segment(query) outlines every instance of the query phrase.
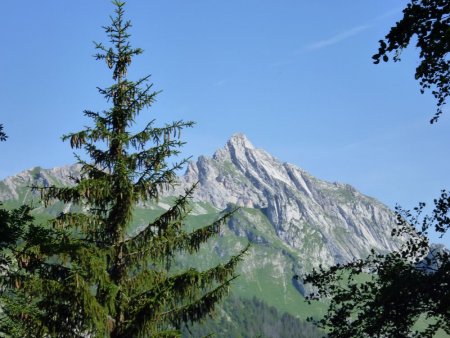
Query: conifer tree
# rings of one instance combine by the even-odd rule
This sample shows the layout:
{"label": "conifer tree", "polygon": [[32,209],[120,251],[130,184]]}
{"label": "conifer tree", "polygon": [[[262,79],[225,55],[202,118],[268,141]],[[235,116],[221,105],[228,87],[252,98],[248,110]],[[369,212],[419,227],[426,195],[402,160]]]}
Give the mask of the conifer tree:
{"label": "conifer tree", "polygon": [[176,199],[172,206],[137,233],[130,233],[130,227],[137,204],[157,201],[164,189],[176,183],[176,173],[187,161],[168,165],[168,158],[178,154],[183,143],[180,139],[180,130],[193,126],[192,122],[177,121],[157,128],[152,120],[141,131],[134,133],[131,128],[137,116],[153,103],[156,95],[147,76],[135,81],[127,79],[127,71],[134,57],[142,53],[141,49],[131,47],[129,40],[131,23],[124,19],[124,2],[114,1],[115,13],[109,26],[104,27],[110,41],[110,47],[97,42],[95,59],[104,61],[112,72],[113,84],[107,88],[98,88],[99,92],[111,104],[111,108],[102,112],[84,111],[85,116],[93,120],[93,125],[80,131],[63,136],[63,140],[68,140],[72,148],[85,150],[89,161],[77,156],[81,168],[80,177],[73,177],[74,185],[70,187],[38,187],[45,205],[58,201],[72,206],[71,211],[62,213],[52,220],[50,227],[37,226],[23,236],[16,256],[21,263],[13,294],[33,305],[33,309],[22,313],[11,312],[11,316],[28,336],[81,337],[179,337],[179,326],[184,322],[197,322],[212,312],[216,303],[227,293],[230,282],[236,278],[235,269],[246,249],[241,251],[224,263],[204,271],[191,268],[181,271],[170,268],[178,255],[197,252],[203,243],[219,233],[221,225],[232,211],[226,213],[212,224],[188,232],[183,224],[190,211],[190,201],[195,185]]}

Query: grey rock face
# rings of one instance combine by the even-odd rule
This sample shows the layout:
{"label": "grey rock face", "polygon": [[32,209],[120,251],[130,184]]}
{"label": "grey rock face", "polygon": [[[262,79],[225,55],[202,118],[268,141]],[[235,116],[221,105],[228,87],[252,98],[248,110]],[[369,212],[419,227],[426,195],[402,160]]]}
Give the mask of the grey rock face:
{"label": "grey rock face", "polygon": [[[247,208],[258,209],[267,217],[278,239],[301,260],[308,262],[309,268],[322,264],[326,266],[366,256],[371,249],[384,252],[396,249],[399,243],[394,241],[390,234],[395,222],[393,212],[377,201],[360,193],[348,184],[330,183],[318,179],[292,164],[281,162],[263,150],[255,148],[243,134],[235,134],[227,143],[224,148],[220,149],[211,157],[201,156],[197,161],[189,164],[185,174],[180,177],[180,185],[168,193],[172,195],[179,194],[194,183],[200,182],[194,196],[195,201],[205,202],[219,209],[224,209],[230,203]],[[80,168],[77,164],[60,168],[48,169],[34,168],[8,178],[0,182],[0,201],[11,200],[22,202],[28,199],[32,193],[30,188],[31,184],[65,186],[73,184],[69,176],[78,176]],[[233,232],[248,238],[246,229],[238,229],[239,225],[230,223]],[[253,236],[247,239],[258,243],[266,243],[267,239]]]}
{"label": "grey rock face", "polygon": [[31,185],[46,186],[50,185],[63,186],[68,186],[74,184],[70,177],[73,176],[78,176],[81,166],[76,164],[62,167],[58,167],[50,169],[44,169],[39,167],[35,167],[24,171],[14,176],[8,177],[1,181],[0,182],[0,201],[11,200],[18,200],[19,202],[23,202],[29,199],[33,195],[37,194],[31,190]]}
{"label": "grey rock face", "polygon": [[434,273],[440,269],[443,265],[450,260],[450,251],[444,245],[440,244],[431,244],[428,249],[428,254],[421,259],[416,265],[416,267],[422,270],[430,273]]}
{"label": "grey rock face", "polygon": [[363,257],[372,249],[382,252],[396,249],[398,245],[390,235],[395,222],[393,212],[377,201],[360,193],[348,184],[330,183],[318,179],[292,164],[281,162],[263,150],[255,148],[243,133],[232,136],[224,148],[218,150],[212,157],[200,156],[196,163],[190,163],[184,176],[180,177],[183,188],[199,181],[199,186],[194,196],[196,200],[208,202],[219,208],[224,208],[230,203],[249,208],[261,209],[268,218],[276,231],[277,236],[295,250],[311,257],[306,257],[318,264],[328,265]]}

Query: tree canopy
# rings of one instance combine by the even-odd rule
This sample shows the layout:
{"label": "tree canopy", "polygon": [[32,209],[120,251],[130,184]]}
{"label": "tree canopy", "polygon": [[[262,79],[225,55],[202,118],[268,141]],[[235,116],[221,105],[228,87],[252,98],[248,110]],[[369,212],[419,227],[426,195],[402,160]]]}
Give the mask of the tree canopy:
{"label": "tree canopy", "polygon": [[439,199],[435,200],[435,208],[430,216],[421,216],[424,206],[423,202],[412,211],[396,207],[398,226],[393,232],[393,236],[402,236],[407,239],[400,251],[384,254],[378,254],[372,251],[369,257],[329,268],[316,270],[304,278],[304,282],[316,286],[316,291],[308,296],[308,300],[329,299],[329,306],[326,315],[315,323],[328,331],[330,337],[433,337],[440,329],[450,335],[450,252],[441,246],[430,245],[427,235],[430,228],[448,230],[448,206],[450,202],[450,196],[444,191]]}
{"label": "tree canopy", "polygon": [[[393,55],[393,61],[400,61],[401,53],[403,49],[408,47],[412,41],[414,41],[419,51],[420,62],[416,69],[415,78],[420,81],[421,90],[422,94],[426,89],[432,89],[432,93],[437,100],[437,110],[430,122],[433,123],[437,121],[442,113],[446,100],[450,94],[450,59],[449,55],[450,49],[450,3],[446,0],[411,0],[403,11],[403,18],[394,25],[384,39],[380,41],[379,51],[373,57],[375,63],[382,61],[389,62],[389,55]],[[411,40],[415,37],[417,40]]]}
{"label": "tree canopy", "polygon": [[0,124],[0,141],[6,141],[7,136],[5,132],[3,130],[3,126],[4,125]]}

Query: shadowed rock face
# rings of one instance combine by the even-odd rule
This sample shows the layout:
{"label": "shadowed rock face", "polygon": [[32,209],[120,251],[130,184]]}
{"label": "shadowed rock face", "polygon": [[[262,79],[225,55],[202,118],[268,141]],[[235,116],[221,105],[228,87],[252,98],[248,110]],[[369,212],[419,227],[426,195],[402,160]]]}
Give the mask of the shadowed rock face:
{"label": "shadowed rock face", "polygon": [[191,162],[181,180],[184,187],[199,181],[199,186],[194,196],[196,200],[208,202],[219,208],[224,208],[230,203],[249,208],[261,209],[273,225],[278,237],[295,250],[304,251],[305,246],[310,247],[309,253],[317,264],[327,265],[365,256],[371,248],[384,252],[397,248],[398,243],[394,242],[390,234],[396,222],[392,211],[377,201],[360,193],[348,184],[330,183],[318,179],[292,164],[281,162],[262,149],[256,149],[244,134],[234,134],[223,148],[219,150],[211,157],[200,156],[196,163]]}
{"label": "shadowed rock face", "polygon": [[[196,182],[200,182],[194,196],[194,200],[208,203],[218,209],[222,209],[232,204],[261,211],[268,220],[276,237],[286,250],[294,252],[297,260],[308,262],[309,267],[316,267],[320,264],[327,265],[363,257],[372,249],[383,252],[397,248],[398,242],[394,242],[390,234],[395,224],[394,213],[377,201],[360,193],[348,184],[330,183],[318,179],[292,164],[281,162],[263,150],[255,148],[244,134],[234,134],[223,149],[218,149],[212,157],[200,156],[197,161],[189,164],[185,174],[179,178],[182,184],[168,194],[178,194]],[[46,170],[37,167],[8,178],[0,182],[0,201],[11,200],[23,202],[32,194],[29,187],[34,184],[66,186],[72,184],[70,176],[78,176],[80,168],[79,164]],[[252,217],[246,217],[248,225],[231,220],[229,226],[234,233],[253,242],[271,244],[271,238],[253,234]]]}

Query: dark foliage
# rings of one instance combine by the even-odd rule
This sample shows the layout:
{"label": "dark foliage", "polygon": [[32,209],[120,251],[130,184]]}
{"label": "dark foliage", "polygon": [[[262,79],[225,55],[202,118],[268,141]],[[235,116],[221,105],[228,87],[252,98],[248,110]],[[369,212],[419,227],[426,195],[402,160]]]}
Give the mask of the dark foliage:
{"label": "dark foliage", "polygon": [[0,141],[6,141],[7,137],[6,133],[3,131],[3,127],[4,128],[2,124],[0,124]]}
{"label": "dark foliage", "polygon": [[373,56],[374,62],[379,64],[380,60],[387,62],[389,59],[389,54],[393,54],[393,60],[399,62],[401,51],[409,45],[413,37],[417,38],[416,45],[420,53],[420,62],[416,69],[415,78],[420,81],[421,91],[423,93],[425,89],[432,88],[432,93],[437,100],[437,111],[430,122],[432,123],[436,122],[442,113],[444,104],[450,93],[450,59],[449,55],[450,49],[450,2],[447,0],[411,0],[403,11],[403,18],[392,27],[390,31],[386,36],[384,40],[380,40],[380,47],[378,53]]}
{"label": "dark foliage", "polygon": [[[23,337],[27,335],[23,325],[18,325],[17,320],[24,322],[28,321],[33,315],[39,312],[39,309],[25,297],[24,293],[19,291],[23,277],[24,267],[30,264],[30,256],[21,254],[24,244],[24,240],[35,232],[36,228],[33,224],[34,219],[31,215],[31,207],[26,205],[13,210],[7,210],[3,208],[3,204],[0,201],[0,335],[4,336],[5,334],[16,337]],[[6,141],[7,136],[3,131],[3,127],[0,123],[0,141]]]}
{"label": "dark foliage", "polygon": [[[28,292],[24,288],[24,280],[32,281],[29,273],[36,268],[36,257],[33,250],[28,250],[27,246],[33,242],[40,241],[46,242],[48,233],[38,226],[33,223],[34,219],[31,213],[31,207],[25,205],[13,210],[5,210],[0,202],[0,305],[0,335],[3,337],[24,337],[29,336],[26,329],[27,324],[37,319],[41,311]],[[37,337],[42,333],[38,330],[32,334]]]}
{"label": "dark foliage", "polygon": [[317,329],[314,325],[300,320],[286,313],[281,314],[273,307],[256,298],[248,299],[233,296],[227,298],[220,307],[220,311],[215,318],[208,318],[204,323],[200,323],[186,327],[183,331],[183,337],[203,337],[213,333],[213,337],[222,338],[227,338],[231,337],[236,338],[252,337],[269,338],[316,338],[325,336],[324,332]]}
{"label": "dark foliage", "polygon": [[[440,329],[450,335],[450,260],[449,251],[439,246],[429,246],[427,235],[430,228],[442,232],[448,230],[449,204],[450,200],[447,192],[443,191],[441,197],[434,201],[435,207],[431,215],[422,217],[421,212],[425,206],[422,202],[413,212],[397,207],[398,228],[394,230],[393,235],[406,237],[406,241],[402,249],[396,252],[385,255],[378,255],[373,252],[368,258],[355,261],[347,264],[334,266],[329,269],[320,269],[307,276],[303,281],[317,286],[317,292],[308,296],[309,300],[329,299],[330,303],[326,316],[315,323],[320,327],[330,329],[330,337],[431,337]],[[423,329],[417,330],[417,324],[421,324]]]}

